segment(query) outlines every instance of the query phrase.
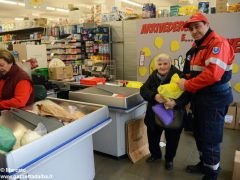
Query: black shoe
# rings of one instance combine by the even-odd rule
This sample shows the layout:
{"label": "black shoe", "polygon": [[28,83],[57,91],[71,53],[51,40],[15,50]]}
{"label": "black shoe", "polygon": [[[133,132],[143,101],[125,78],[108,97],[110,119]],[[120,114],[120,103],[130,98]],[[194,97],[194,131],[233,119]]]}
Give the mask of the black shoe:
{"label": "black shoe", "polygon": [[202,180],[217,180],[217,175],[213,176],[215,175],[212,176],[207,175],[203,176]]}
{"label": "black shoe", "polygon": [[168,170],[172,170],[173,168],[173,161],[166,161],[165,164],[165,169]]}
{"label": "black shoe", "polygon": [[148,163],[153,163],[157,161],[161,160],[161,157],[157,157],[151,156],[147,158],[146,161]]}
{"label": "black shoe", "polygon": [[204,167],[202,162],[197,163],[199,164],[193,165],[189,165],[186,167],[186,171],[189,173],[202,174],[204,174]]}

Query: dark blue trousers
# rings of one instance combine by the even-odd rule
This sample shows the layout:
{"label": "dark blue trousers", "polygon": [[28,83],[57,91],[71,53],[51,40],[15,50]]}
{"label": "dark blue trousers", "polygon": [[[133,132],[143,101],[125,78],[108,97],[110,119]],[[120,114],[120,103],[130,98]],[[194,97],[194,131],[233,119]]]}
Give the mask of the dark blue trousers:
{"label": "dark blue trousers", "polygon": [[212,108],[214,107],[203,106],[197,105],[199,106],[193,105],[193,112],[194,116],[193,121],[193,129],[197,147],[200,155],[200,159],[203,163],[206,170],[206,172],[207,176],[216,177],[216,179],[220,169],[220,143],[222,142],[223,136],[224,122],[224,118],[227,112],[228,108],[228,106],[218,107]]}

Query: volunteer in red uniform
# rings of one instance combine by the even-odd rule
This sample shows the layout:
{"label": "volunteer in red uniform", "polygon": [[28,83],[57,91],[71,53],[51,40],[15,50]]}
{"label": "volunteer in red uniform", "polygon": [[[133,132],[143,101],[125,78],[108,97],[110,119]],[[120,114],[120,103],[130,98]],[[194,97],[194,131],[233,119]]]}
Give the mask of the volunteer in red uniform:
{"label": "volunteer in red uniform", "polygon": [[17,65],[16,65],[14,57],[9,51],[2,49],[0,51],[0,110],[4,110],[12,108],[12,107],[17,108],[21,108],[34,102],[33,87],[32,82],[28,74]]}
{"label": "volunteer in red uniform", "polygon": [[190,73],[190,77],[188,80],[182,79],[177,83],[181,89],[192,93],[191,103],[194,117],[193,120],[193,130],[196,143],[200,156],[200,162],[196,165],[191,165],[187,166],[187,171],[191,173],[203,173],[204,175],[203,180],[216,180],[220,170],[220,144],[223,138],[224,116],[226,115],[229,105],[233,100],[232,91],[228,84],[232,74],[232,65],[234,58],[234,53],[233,49],[225,38],[222,37],[217,34],[210,28],[208,19],[202,13],[197,13],[188,19],[183,27],[187,28],[195,41],[191,49],[187,52],[184,70],[186,73]]}

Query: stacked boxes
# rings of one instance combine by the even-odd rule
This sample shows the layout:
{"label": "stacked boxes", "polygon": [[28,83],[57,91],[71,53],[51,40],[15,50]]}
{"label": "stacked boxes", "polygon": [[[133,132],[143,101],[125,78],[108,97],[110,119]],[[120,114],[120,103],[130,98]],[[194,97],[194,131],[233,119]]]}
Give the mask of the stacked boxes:
{"label": "stacked boxes", "polygon": [[235,151],[234,165],[233,174],[232,180],[239,180],[240,174],[240,151]]}
{"label": "stacked boxes", "polygon": [[67,66],[63,67],[59,67],[49,68],[49,79],[52,80],[56,80],[71,79],[73,76],[73,71],[72,66]]}
{"label": "stacked boxes", "polygon": [[224,127],[230,129],[235,129],[240,130],[240,103],[235,103],[231,105],[230,104],[226,117],[225,115],[225,120]]}
{"label": "stacked boxes", "polygon": [[236,118],[235,129],[240,130],[240,103],[237,103],[236,106],[237,110],[236,114]]}
{"label": "stacked boxes", "polygon": [[225,121],[224,126],[226,128],[231,129],[235,129],[235,125],[236,119],[235,121],[236,117],[236,109],[237,111],[236,106],[236,104],[231,104],[233,105],[230,105],[227,113],[224,120]]}

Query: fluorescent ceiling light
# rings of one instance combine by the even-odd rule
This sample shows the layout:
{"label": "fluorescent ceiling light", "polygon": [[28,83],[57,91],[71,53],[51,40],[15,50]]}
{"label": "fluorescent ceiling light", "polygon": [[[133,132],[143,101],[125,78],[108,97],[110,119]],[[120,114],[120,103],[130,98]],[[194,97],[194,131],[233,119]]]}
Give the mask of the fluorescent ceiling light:
{"label": "fluorescent ceiling light", "polygon": [[80,7],[91,9],[91,6],[86,4],[78,4],[73,6]]}
{"label": "fluorescent ceiling light", "polygon": [[46,7],[46,10],[55,10],[55,8],[51,7]]}
{"label": "fluorescent ceiling light", "polygon": [[140,4],[129,0],[119,0],[128,4],[130,4],[134,6],[141,7],[142,7],[144,6]]}
{"label": "fluorescent ceiling light", "polygon": [[15,5],[17,5],[17,2],[10,1],[4,0],[0,0],[0,3],[10,4]]}
{"label": "fluorescent ceiling light", "polygon": [[41,15],[38,13],[32,13],[32,17],[33,16],[39,17]]}
{"label": "fluorescent ceiling light", "polygon": [[[14,5],[25,6],[25,3],[16,2],[16,1],[1,0],[0,1],[0,3],[2,3]],[[51,11],[55,10],[60,12],[64,12],[67,13],[70,11],[68,9],[64,9],[51,7],[46,7],[46,10],[53,10]],[[38,8],[36,7],[38,6],[33,6],[34,9]],[[89,8],[88,6],[87,8]]]}
{"label": "fluorescent ceiling light", "polygon": [[25,19],[23,18],[16,18],[18,17],[14,18],[15,20],[19,21],[23,21]]}
{"label": "fluorescent ceiling light", "polygon": [[25,4],[23,3],[16,3],[20,6],[25,6]]}
{"label": "fluorescent ceiling light", "polygon": [[56,8],[56,11],[63,12],[69,13],[68,12],[70,11],[66,9]]}

